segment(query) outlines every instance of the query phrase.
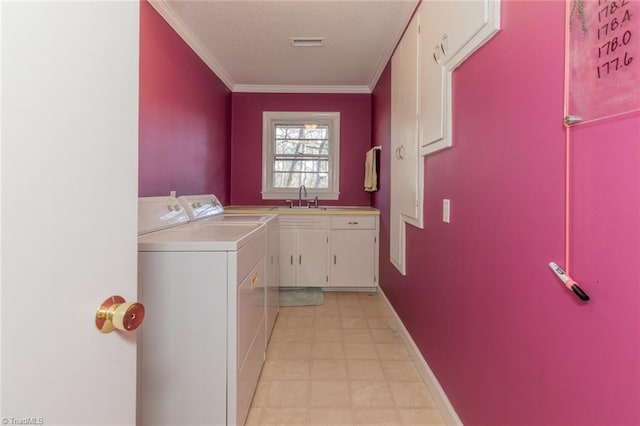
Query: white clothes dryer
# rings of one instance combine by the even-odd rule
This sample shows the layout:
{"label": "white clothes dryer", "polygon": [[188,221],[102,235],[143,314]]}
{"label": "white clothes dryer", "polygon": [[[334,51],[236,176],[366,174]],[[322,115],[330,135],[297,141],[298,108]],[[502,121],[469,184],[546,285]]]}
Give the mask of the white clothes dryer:
{"label": "white clothes dryer", "polygon": [[265,257],[267,276],[265,300],[265,319],[265,336],[267,345],[272,332],[279,310],[280,270],[280,229],[279,218],[277,214],[230,214],[224,213],[224,208],[217,197],[213,194],[203,194],[201,195],[191,195],[178,197],[179,202],[188,215],[190,220],[196,222],[212,222],[224,224],[245,223],[265,223],[267,228],[266,245],[266,257]]}
{"label": "white clothes dryer", "polygon": [[264,361],[265,349],[264,305],[266,225],[257,223],[238,223],[230,226],[213,223],[187,223],[188,215],[175,197],[140,198],[138,252],[139,296],[146,308],[146,320],[139,339],[139,423],[143,425],[174,425],[178,424],[221,425],[244,424]]}

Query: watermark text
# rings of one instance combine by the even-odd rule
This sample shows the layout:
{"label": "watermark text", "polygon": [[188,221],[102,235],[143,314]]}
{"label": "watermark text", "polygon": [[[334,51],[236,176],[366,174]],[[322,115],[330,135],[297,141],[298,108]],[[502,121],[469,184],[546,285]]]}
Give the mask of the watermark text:
{"label": "watermark text", "polygon": [[44,425],[44,418],[40,417],[3,417],[1,421],[2,425]]}

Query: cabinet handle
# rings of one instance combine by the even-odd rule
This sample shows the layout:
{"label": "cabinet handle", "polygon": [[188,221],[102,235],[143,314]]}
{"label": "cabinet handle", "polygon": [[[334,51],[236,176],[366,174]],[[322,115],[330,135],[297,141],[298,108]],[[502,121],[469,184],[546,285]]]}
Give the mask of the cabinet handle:
{"label": "cabinet handle", "polygon": [[446,56],[448,52],[448,33],[447,35],[446,33],[442,35],[440,45],[440,49],[444,56],[445,55]]}
{"label": "cabinet handle", "polygon": [[442,43],[439,44],[441,45],[436,45],[433,49],[433,57],[435,61],[437,64],[441,64],[442,62],[442,58],[441,56],[443,51],[442,50]]}
{"label": "cabinet handle", "polygon": [[349,221],[348,224],[351,225],[356,225],[359,223],[356,221]]}
{"label": "cabinet handle", "polygon": [[443,54],[444,55],[446,56],[447,54],[446,48],[445,47],[442,41],[440,44],[440,50]]}
{"label": "cabinet handle", "polygon": [[337,264],[337,255],[334,255],[334,265]]}
{"label": "cabinet handle", "polygon": [[404,158],[405,154],[405,150],[404,145],[401,145],[397,150],[397,158],[401,160]]}
{"label": "cabinet handle", "polygon": [[293,255],[291,255],[291,265],[293,265]]}
{"label": "cabinet handle", "polygon": [[301,265],[301,260],[302,256],[300,254],[299,256],[299,265]]}
{"label": "cabinet handle", "polygon": [[395,152],[395,156],[397,160],[401,159],[400,154],[400,148],[396,148]]}

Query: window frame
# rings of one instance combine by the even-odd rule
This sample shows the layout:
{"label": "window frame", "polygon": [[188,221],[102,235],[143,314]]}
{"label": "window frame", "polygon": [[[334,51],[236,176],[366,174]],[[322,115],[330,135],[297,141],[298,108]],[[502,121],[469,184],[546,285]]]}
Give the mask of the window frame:
{"label": "window frame", "polygon": [[328,188],[307,188],[307,200],[316,197],[321,200],[339,200],[339,164],[340,142],[340,112],[300,112],[278,111],[263,111],[262,180],[262,199],[274,200],[287,199],[299,199],[299,188],[274,188],[273,184],[275,153],[275,126],[281,124],[296,124],[301,125],[311,122],[321,122],[329,125],[329,155],[328,178]]}

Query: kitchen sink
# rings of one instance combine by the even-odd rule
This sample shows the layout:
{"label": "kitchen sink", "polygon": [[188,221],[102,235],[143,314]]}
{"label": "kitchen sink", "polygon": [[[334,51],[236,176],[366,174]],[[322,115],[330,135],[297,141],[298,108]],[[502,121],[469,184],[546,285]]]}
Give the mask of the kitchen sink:
{"label": "kitchen sink", "polygon": [[305,206],[274,206],[269,209],[271,210],[304,210],[321,209],[323,208],[319,208],[313,207],[312,208]]}

